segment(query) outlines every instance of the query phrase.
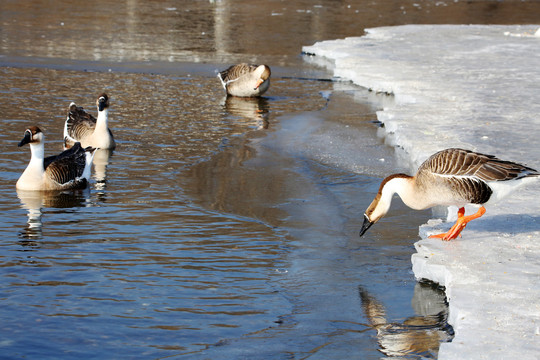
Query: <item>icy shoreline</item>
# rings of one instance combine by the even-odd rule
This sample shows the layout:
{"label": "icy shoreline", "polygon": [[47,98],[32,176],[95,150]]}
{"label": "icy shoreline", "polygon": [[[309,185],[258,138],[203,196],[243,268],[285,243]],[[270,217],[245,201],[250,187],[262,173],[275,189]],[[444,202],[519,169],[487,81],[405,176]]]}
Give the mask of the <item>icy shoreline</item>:
{"label": "icy shoreline", "polygon": [[[538,25],[512,26],[409,25],[405,26],[368,29],[367,36],[320,42],[302,49],[305,53],[317,55],[309,59],[333,69],[334,75],[375,91],[395,94],[395,105],[376,114],[385,125],[385,139],[389,144],[399,146],[410,162],[412,173],[430,154],[447,147],[462,147],[540,168],[540,101],[540,33]],[[429,234],[445,230],[451,225],[438,220],[432,220],[420,228],[421,240],[414,244],[418,253],[412,255],[413,272],[418,279],[426,278],[445,286],[449,302],[450,320],[456,334],[453,342],[440,344],[439,359],[505,359],[516,355],[520,359],[538,359],[540,355],[540,231],[540,206],[537,201],[539,188],[537,184],[520,191],[489,209],[483,218],[468,225],[462,237],[450,242],[426,238]],[[448,219],[456,218],[456,209],[450,209]]]}

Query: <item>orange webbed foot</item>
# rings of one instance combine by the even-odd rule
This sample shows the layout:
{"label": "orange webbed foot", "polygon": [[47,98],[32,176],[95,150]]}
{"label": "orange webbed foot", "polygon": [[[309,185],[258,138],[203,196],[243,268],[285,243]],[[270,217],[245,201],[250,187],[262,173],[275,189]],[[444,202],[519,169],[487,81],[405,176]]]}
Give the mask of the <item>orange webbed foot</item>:
{"label": "orange webbed foot", "polygon": [[461,238],[461,233],[466,226],[468,222],[480,217],[485,213],[485,209],[482,205],[477,213],[468,216],[464,216],[464,208],[460,208],[458,211],[458,218],[456,222],[450,229],[447,233],[438,234],[429,236],[429,238],[440,238],[444,241],[449,241],[458,237],[459,235]]}
{"label": "orange webbed foot", "polygon": [[457,219],[457,221],[448,232],[429,236],[429,238],[440,238],[444,241],[449,241],[458,237],[459,235],[461,238],[461,231],[465,228],[467,223],[462,221],[463,217]]}

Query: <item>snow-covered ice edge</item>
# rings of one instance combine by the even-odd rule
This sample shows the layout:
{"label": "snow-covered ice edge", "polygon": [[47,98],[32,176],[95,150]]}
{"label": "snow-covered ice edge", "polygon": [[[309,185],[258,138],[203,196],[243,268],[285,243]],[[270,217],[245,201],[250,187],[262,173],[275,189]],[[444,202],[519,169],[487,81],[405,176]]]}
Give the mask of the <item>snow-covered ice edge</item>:
{"label": "snow-covered ice edge", "polygon": [[[336,76],[378,92],[393,93],[395,104],[377,113],[378,119],[385,124],[385,141],[403,150],[409,160],[412,173],[432,153],[448,147],[460,147],[490,154],[540,169],[540,33],[539,26],[409,25],[368,29],[365,36],[320,42],[303,48],[304,53],[317,55],[306,59],[331,68]],[[449,305],[449,322],[453,325],[456,336],[452,342],[440,344],[439,359],[540,359],[540,218],[539,187],[538,183],[516,193],[495,206],[490,207],[481,219],[471,222],[460,238],[449,242],[426,238],[429,234],[448,230],[451,224],[433,219],[419,229],[422,240],[415,243],[416,253],[412,255],[413,271],[417,279],[425,278],[445,286]],[[457,209],[449,209],[448,220],[455,219]]]}

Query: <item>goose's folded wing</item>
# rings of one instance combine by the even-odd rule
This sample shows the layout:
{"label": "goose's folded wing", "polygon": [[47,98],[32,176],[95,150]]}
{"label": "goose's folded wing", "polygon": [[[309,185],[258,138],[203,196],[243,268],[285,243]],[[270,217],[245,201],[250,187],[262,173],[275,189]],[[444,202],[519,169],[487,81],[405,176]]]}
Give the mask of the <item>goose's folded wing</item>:
{"label": "goose's folded wing", "polygon": [[428,171],[433,174],[446,176],[475,178],[485,181],[501,181],[514,179],[526,176],[538,175],[537,171],[533,169],[513,162],[501,160],[491,155],[483,154],[461,149],[448,149],[437,153],[430,157],[421,167],[420,171]]}
{"label": "goose's folded wing", "polygon": [[66,184],[79,178],[83,173],[86,163],[86,157],[84,149],[81,148],[80,143],[76,143],[73,147],[56,156],[46,158],[44,162],[46,175],[52,180],[60,184]]}

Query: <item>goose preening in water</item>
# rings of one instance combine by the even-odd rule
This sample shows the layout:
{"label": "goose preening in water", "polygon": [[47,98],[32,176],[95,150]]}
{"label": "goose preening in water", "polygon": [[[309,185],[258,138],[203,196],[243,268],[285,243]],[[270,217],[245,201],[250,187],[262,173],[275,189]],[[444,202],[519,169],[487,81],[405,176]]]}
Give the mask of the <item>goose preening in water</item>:
{"label": "goose preening in water", "polygon": [[[451,148],[436,153],[426,160],[419,168],[415,176],[411,176],[404,174],[396,174],[389,176],[383,180],[376,196],[365,212],[363,225],[360,233],[360,237],[375,223],[381,219],[389,210],[393,196],[396,192],[406,205],[411,208],[417,210],[425,209],[439,205],[446,206],[454,205],[459,208],[457,221],[447,233],[429,236],[446,240],[455,239],[470,221],[480,217],[486,212],[483,204],[495,202],[503,198],[521,186],[537,178],[539,174],[536,170],[513,162],[501,160],[493,156],[455,148]],[[480,206],[479,210],[474,214],[466,216],[464,207],[467,203]]]}
{"label": "goose preening in water", "polygon": [[73,102],[69,105],[68,113],[64,128],[64,145],[67,149],[77,142],[80,142],[82,147],[87,147],[89,146],[101,149],[114,149],[116,145],[113,135],[108,126],[109,98],[104,92],[98,98],[96,103],[98,111],[98,115],[97,119],[93,116],[85,111],[83,107],[79,107]]}
{"label": "goose preening in water", "polygon": [[222,84],[228,95],[240,97],[253,97],[260,96],[268,90],[270,83],[271,69],[266,65],[254,65],[243,63],[234,65],[225,70],[218,73],[218,76]]}
{"label": "goose preening in water", "polygon": [[91,167],[94,154],[96,149],[88,147],[84,150],[79,142],[75,143],[71,148],[55,156],[44,157],[44,136],[41,130],[37,126],[33,126],[25,130],[24,137],[18,145],[20,147],[26,144],[30,144],[31,152],[31,159],[27,167],[17,182],[16,187],[19,190],[55,190],[82,189],[86,187],[90,178]]}

